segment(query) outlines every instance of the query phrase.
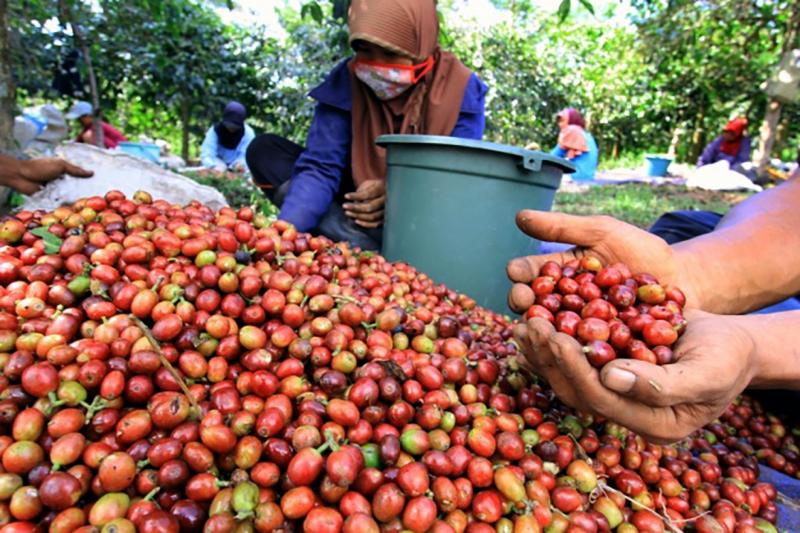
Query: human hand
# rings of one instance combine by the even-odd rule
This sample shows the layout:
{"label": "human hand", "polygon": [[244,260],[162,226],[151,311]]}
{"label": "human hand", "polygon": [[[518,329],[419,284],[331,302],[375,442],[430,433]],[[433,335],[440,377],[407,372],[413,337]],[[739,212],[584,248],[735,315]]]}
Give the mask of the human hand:
{"label": "human hand", "polygon": [[383,224],[385,201],[386,203],[386,185],[385,180],[380,180],[374,179],[365,181],[358,187],[356,191],[345,195],[345,199],[349,202],[342,204],[346,215],[354,220],[357,225],[367,228],[375,228],[379,227]]}
{"label": "human hand", "polygon": [[685,294],[688,307],[696,306],[696,299],[692,286],[673,250],[663,239],[634,226],[607,216],[575,216],[560,213],[525,210],[518,213],[516,220],[520,229],[530,236],[543,241],[568,243],[577,246],[564,252],[512,259],[507,266],[507,274],[514,283],[508,298],[511,309],[519,313],[525,312],[534,302],[535,298],[530,284],[537,276],[542,265],[549,260],[561,264],[587,254],[598,257],[605,265],[623,262],[635,273],[647,272],[657,277],[661,284],[678,286]]}
{"label": "human hand", "polygon": [[547,380],[558,397],[567,404],[583,411],[599,415],[624,425],[653,442],[664,443],[678,440],[718,417],[756,375],[755,342],[744,323],[749,317],[726,316],[688,310],[686,316],[690,325],[674,347],[675,363],[660,366],[632,359],[617,359],[607,364],[599,371],[590,365],[577,340],[563,333],[558,333],[550,322],[538,317],[515,326],[514,335],[532,369]]}
{"label": "human hand", "polygon": [[4,184],[24,194],[32,194],[40,190],[43,184],[58,178],[65,174],[77,177],[92,177],[93,172],[79,167],[59,158],[38,158],[40,159],[22,160],[17,162],[18,166],[17,171],[7,176]]}

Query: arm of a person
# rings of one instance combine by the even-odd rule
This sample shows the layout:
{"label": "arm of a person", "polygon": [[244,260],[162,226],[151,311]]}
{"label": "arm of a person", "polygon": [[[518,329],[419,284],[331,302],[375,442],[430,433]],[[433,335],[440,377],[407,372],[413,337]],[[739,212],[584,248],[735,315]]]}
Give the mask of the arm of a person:
{"label": "arm of a person", "polygon": [[38,191],[43,184],[66,174],[77,177],[90,177],[93,173],[89,171],[58,158],[43,158],[28,160],[20,160],[4,155],[0,155],[0,185],[10,187],[24,194],[32,194]]}
{"label": "arm of a person", "polygon": [[315,227],[327,211],[340,185],[341,178],[348,164],[351,140],[351,116],[349,112],[326,104],[318,103],[307,140],[307,147],[296,163],[288,193],[281,207],[279,218],[294,224],[299,231],[309,231]]}
{"label": "arm of a person", "polygon": [[740,146],[740,149],[734,160],[730,166],[734,166],[738,164],[742,164],[750,161],[751,155],[751,141],[750,137],[744,137]]}
{"label": "arm of a person", "polygon": [[238,146],[236,156],[234,163],[234,166],[240,166],[244,169],[247,169],[246,160],[246,153],[249,145],[255,137],[254,130],[249,125],[245,125],[245,131],[243,137]]}
{"label": "arm of a person", "polygon": [[112,141],[116,145],[127,140],[126,136],[120,131],[113,126],[107,123],[103,123],[103,132],[104,136]]}
{"label": "arm of a person", "polygon": [[731,209],[713,232],[673,246],[676,262],[680,265],[698,300],[699,307],[710,312],[726,314],[738,314],[760,308],[800,292],[800,234],[797,230],[800,225],[800,181],[792,180],[751,197]]}
{"label": "arm of a person", "polygon": [[217,157],[218,149],[218,138],[213,126],[207,131],[200,150],[201,160],[202,167],[213,168],[215,165],[215,161]]}
{"label": "arm of a person", "polygon": [[469,80],[463,96],[462,103],[458,119],[454,128],[450,135],[453,137],[482,140],[485,128],[485,99],[487,88],[485,84],[473,73]]}
{"label": "arm of a person", "polygon": [[716,161],[720,143],[722,138],[717,138],[706,146],[698,160],[697,167],[699,167],[713,163]]}
{"label": "arm of a person", "polygon": [[565,158],[566,158],[568,152],[559,145],[556,145],[550,152],[551,155],[554,155],[558,157]]}

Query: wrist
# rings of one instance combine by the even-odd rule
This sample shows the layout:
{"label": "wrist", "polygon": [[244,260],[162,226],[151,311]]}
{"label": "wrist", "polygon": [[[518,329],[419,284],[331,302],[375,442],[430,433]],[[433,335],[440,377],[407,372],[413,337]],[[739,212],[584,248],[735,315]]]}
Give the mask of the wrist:
{"label": "wrist", "polygon": [[680,245],[671,247],[673,255],[673,260],[675,267],[675,285],[683,292],[686,297],[686,307],[708,311],[707,307],[708,303],[704,297],[709,292],[704,289],[703,285],[707,278],[703,276],[702,271],[697,263],[697,255],[690,252]]}
{"label": "wrist", "polygon": [[751,343],[750,359],[751,363],[750,387],[758,388],[800,389],[800,352],[795,348],[797,330],[800,325],[800,311],[732,317]]}
{"label": "wrist", "polygon": [[23,167],[23,162],[15,158],[2,156],[2,165],[0,165],[0,185],[8,186],[24,177],[22,169]]}

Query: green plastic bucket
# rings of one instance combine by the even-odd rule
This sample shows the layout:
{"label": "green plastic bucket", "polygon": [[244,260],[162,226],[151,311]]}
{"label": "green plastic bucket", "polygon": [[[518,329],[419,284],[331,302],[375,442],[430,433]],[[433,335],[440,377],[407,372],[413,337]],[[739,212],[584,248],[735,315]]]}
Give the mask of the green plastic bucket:
{"label": "green plastic bucket", "polygon": [[378,144],[387,148],[388,178],[382,254],[389,260],[406,262],[440,282],[475,299],[478,304],[502,313],[507,313],[507,293],[511,285],[506,275],[506,264],[511,258],[538,253],[539,242],[523,234],[515,224],[516,213],[522,209],[550,210],[563,173],[574,171],[574,166],[562,159],[545,153],[486,142],[439,136],[413,135],[383,135],[376,140]]}

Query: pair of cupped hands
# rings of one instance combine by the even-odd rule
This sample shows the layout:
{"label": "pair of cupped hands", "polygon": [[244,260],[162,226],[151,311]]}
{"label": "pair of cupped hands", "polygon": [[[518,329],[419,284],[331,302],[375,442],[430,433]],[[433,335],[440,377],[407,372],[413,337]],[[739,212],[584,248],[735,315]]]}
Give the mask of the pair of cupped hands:
{"label": "pair of cupped hands", "polygon": [[513,259],[506,269],[514,284],[509,294],[509,305],[515,312],[524,313],[535,301],[530,284],[546,261],[555,261],[560,264],[587,254],[599,258],[604,264],[625,263],[634,273],[645,272],[655,275],[661,283],[681,287],[687,298],[685,316],[690,325],[674,347],[676,363],[661,366],[632,359],[617,359],[606,365],[599,371],[590,365],[576,339],[556,331],[551,323],[541,318],[534,318],[515,326],[514,336],[532,370],[546,379],[560,399],[574,408],[610,419],[630,428],[653,442],[662,443],[679,440],[719,416],[752,380],[754,371],[754,345],[751,337],[735,317],[711,314],[698,310],[698,294],[676,252],[662,239],[643,230],[609,217],[584,217],[534,211],[522,211],[516,216],[519,228],[532,237],[544,241],[568,243],[576,247],[565,252]]}

